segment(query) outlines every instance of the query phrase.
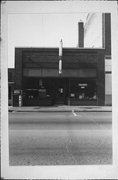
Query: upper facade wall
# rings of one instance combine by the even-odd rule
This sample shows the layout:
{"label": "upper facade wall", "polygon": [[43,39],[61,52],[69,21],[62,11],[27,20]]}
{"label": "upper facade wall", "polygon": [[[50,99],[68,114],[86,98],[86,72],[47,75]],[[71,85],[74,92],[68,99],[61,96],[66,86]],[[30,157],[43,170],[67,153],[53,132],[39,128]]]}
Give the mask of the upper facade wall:
{"label": "upper facade wall", "polygon": [[[58,48],[16,48],[15,51],[15,83],[16,89],[18,89],[22,87],[22,79],[24,70],[31,69],[31,68],[40,69],[47,69],[51,68],[56,69],[58,70],[59,66],[59,59]],[[63,51],[62,68],[65,69],[73,69],[94,68],[99,70],[98,77],[100,77],[102,73],[103,75],[104,73],[104,49],[88,49],[70,48],[64,48]],[[55,74],[52,75],[55,76]],[[64,74],[61,75],[64,76]]]}
{"label": "upper facade wall", "polygon": [[[24,50],[22,54],[23,62],[23,68],[56,68],[58,67],[59,57],[58,53],[58,49],[49,48],[42,49],[40,48],[36,50]],[[84,65],[83,64],[85,65],[83,66],[88,68],[93,66],[94,67],[96,66],[98,54],[99,52],[98,50],[94,51],[89,50],[71,49],[71,50],[64,48],[63,51],[63,55],[62,60],[63,64],[63,68],[80,68]]]}

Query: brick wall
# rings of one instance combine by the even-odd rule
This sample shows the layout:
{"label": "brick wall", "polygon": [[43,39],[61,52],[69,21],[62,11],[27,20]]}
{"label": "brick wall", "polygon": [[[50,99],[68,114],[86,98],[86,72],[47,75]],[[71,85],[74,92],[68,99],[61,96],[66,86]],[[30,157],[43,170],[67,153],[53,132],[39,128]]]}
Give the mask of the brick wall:
{"label": "brick wall", "polygon": [[[76,71],[78,68],[78,71],[82,69],[92,69],[90,68],[96,69],[97,75],[97,88],[98,100],[97,105],[104,105],[105,93],[105,76],[104,57],[104,49],[89,49],[69,48],[63,48],[63,60],[62,58],[63,64],[63,68],[66,73],[66,69],[70,69],[72,70],[70,75],[72,78],[74,70]],[[15,89],[21,89],[22,91],[23,70],[33,69],[33,71],[43,68],[43,69],[47,69],[46,74],[47,72],[46,76],[48,77],[48,73],[51,69],[51,68],[55,70],[58,69],[58,60],[59,62],[58,53],[58,48],[16,48],[15,51]],[[55,71],[54,70],[53,76],[55,77],[56,76]],[[62,73],[61,77],[62,77],[66,76]],[[77,76],[79,79],[79,72]],[[38,75],[41,76],[41,75],[42,74]]]}

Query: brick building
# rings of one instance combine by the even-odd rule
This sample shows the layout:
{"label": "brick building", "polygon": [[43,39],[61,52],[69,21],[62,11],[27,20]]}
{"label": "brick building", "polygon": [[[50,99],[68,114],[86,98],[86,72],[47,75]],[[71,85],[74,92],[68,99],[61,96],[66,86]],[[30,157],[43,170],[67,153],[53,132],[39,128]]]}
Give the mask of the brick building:
{"label": "brick building", "polygon": [[[105,92],[104,85],[105,81],[104,72],[104,49],[93,49],[67,48],[63,48],[62,73],[63,74],[59,74],[59,65],[58,48],[16,48],[15,52],[16,56],[15,55],[16,60],[15,73],[15,83],[14,85],[15,91],[22,94],[22,105],[53,105],[57,104],[78,105],[104,105]],[[14,96],[14,105],[18,106],[18,97],[17,93]]]}
{"label": "brick building", "polygon": [[112,103],[112,63],[113,59],[112,58],[112,48],[111,43],[112,45],[111,38],[111,14],[109,13],[89,13],[87,19],[87,20],[84,27],[84,45],[85,47],[96,48],[104,48],[105,50],[105,105],[111,105]]}

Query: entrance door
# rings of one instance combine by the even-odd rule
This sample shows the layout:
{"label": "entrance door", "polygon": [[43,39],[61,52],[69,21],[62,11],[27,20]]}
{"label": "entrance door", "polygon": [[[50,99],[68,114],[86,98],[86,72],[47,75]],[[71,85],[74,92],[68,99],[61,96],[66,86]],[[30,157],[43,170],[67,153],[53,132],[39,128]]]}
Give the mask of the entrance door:
{"label": "entrance door", "polygon": [[67,88],[68,82],[67,81],[69,80],[65,79],[55,79],[54,86],[55,84],[55,104],[60,105],[67,104]]}
{"label": "entrance door", "polygon": [[39,104],[38,96],[39,97],[38,89],[26,89],[24,90],[23,91],[23,106],[38,106]]}

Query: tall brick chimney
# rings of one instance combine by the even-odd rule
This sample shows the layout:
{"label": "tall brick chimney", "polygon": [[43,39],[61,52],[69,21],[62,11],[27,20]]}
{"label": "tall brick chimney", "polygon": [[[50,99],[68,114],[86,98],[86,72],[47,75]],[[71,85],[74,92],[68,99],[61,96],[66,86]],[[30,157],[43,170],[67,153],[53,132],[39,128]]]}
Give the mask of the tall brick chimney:
{"label": "tall brick chimney", "polygon": [[83,48],[84,46],[84,24],[81,20],[78,24],[78,47],[82,48],[81,47]]}

